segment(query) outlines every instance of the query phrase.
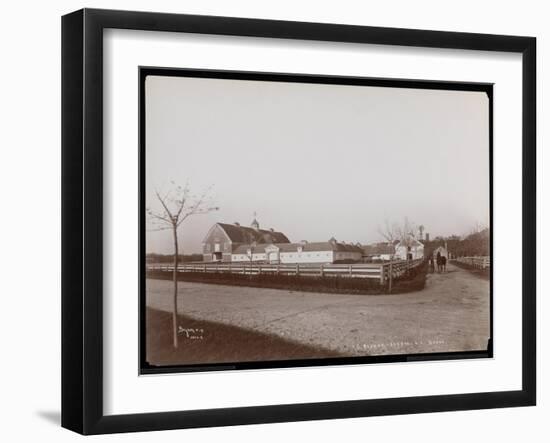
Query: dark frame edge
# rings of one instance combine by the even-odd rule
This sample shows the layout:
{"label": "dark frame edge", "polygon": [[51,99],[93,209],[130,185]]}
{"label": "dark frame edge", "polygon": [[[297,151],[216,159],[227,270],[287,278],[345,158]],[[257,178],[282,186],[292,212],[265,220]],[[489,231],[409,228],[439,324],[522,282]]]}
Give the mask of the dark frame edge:
{"label": "dark frame edge", "polygon": [[368,417],[394,415],[491,409],[532,405],[530,394],[523,390],[512,391],[464,394],[344,401],[314,403],[273,405],[254,407],[241,407],[226,409],[215,409],[132,414],[102,417],[91,430],[90,434],[103,434],[168,430],[226,426],[251,425],[257,424]]}
{"label": "dark frame edge", "polygon": [[84,38],[84,12],[80,10],[62,17],[62,135],[62,296],[62,360],[61,423],[63,427],[80,433],[84,432],[83,414],[84,410],[83,384],[84,380],[83,347],[83,295],[83,249],[82,245],[83,231],[83,202],[82,198],[83,160],[82,149],[84,116],[83,112],[84,58],[83,46]]}
{"label": "dark frame edge", "polygon": [[522,267],[522,361],[522,388],[529,400],[529,405],[536,405],[537,368],[536,341],[536,310],[537,296],[536,270],[537,244],[537,207],[536,130],[536,37],[526,38],[522,56],[522,165],[523,169],[522,186],[523,205],[522,210],[522,223],[523,227],[522,240],[522,256],[523,260]]}

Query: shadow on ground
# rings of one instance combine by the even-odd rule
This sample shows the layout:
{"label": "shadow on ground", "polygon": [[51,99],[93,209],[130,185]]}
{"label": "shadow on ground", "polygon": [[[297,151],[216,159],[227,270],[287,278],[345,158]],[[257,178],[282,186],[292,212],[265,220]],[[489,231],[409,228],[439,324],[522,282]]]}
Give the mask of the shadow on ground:
{"label": "shadow on ground", "polygon": [[337,357],[342,357],[342,354],[317,346],[309,345],[281,338],[275,335],[210,321],[198,320],[182,315],[178,315],[178,324],[180,328],[178,349],[174,349],[172,343],[172,321],[171,314],[147,307],[146,332],[147,362],[154,366],[238,362],[302,359]]}
{"label": "shadow on ground", "polygon": [[52,410],[48,411],[36,411],[36,415],[46,421],[52,424],[59,426],[61,425],[61,415],[60,411],[55,410]]}

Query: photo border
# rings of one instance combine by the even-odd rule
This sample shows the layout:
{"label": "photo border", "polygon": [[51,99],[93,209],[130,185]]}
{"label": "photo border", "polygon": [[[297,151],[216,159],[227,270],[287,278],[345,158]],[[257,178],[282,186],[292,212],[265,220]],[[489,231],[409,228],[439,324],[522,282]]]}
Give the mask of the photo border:
{"label": "photo border", "polygon": [[[64,16],[62,20],[62,426],[83,434],[93,434],[327,419],[536,405],[536,38],[527,37],[372,27],[223,17],[83,9]],[[103,152],[103,30],[108,28],[307,40],[521,53],[522,57],[522,154],[523,162],[522,197],[522,389],[509,391],[295,404],[290,404],[117,415],[104,415],[103,406]]]}
{"label": "photo border", "polygon": [[139,251],[140,257],[139,272],[139,374],[161,374],[186,372],[286,368],[355,364],[364,364],[487,358],[493,358],[493,266],[491,266],[489,276],[489,336],[486,349],[481,350],[431,352],[362,356],[252,361],[170,365],[155,366],[147,363],[146,356],[146,175],[146,76],[273,82],[308,84],[337,85],[407,89],[484,92],[488,98],[487,116],[488,120],[489,176],[489,224],[490,240],[489,254],[493,264],[493,93],[493,83],[397,79],[332,75],[322,75],[270,72],[203,69],[164,67],[138,66],[139,82],[139,206]]}

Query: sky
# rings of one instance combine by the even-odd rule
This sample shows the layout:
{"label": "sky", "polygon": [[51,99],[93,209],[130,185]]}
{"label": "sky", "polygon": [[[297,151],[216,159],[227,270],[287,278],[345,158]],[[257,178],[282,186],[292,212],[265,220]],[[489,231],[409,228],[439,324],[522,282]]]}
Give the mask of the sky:
{"label": "sky", "polygon": [[[362,86],[333,85],[176,77],[148,76],[146,80],[146,206],[157,212],[161,209],[154,192],[167,193],[176,185],[188,184],[193,193],[199,194],[210,187],[210,203],[220,210],[190,217],[179,228],[180,253],[199,253],[208,230],[216,222],[250,224],[256,214],[260,227],[284,232],[291,241],[325,241],[334,236],[338,241],[369,243],[383,241],[378,229],[387,222],[400,223],[406,216],[411,223],[423,225],[432,238],[438,235],[467,234],[475,225],[489,225],[489,99],[483,92],[433,90]],[[173,245],[171,231],[153,231],[156,225],[147,222],[146,252],[172,253]]]}

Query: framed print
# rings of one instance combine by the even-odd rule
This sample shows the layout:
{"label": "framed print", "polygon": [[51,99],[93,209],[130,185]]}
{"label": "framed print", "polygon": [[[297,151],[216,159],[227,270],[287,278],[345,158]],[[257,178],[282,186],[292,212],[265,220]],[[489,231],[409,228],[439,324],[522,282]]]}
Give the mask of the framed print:
{"label": "framed print", "polygon": [[62,426],[84,434],[91,434],[535,405],[536,394],[535,252],[535,75],[535,38],[248,19],[84,9],[62,17],[63,282],[62,317]]}

